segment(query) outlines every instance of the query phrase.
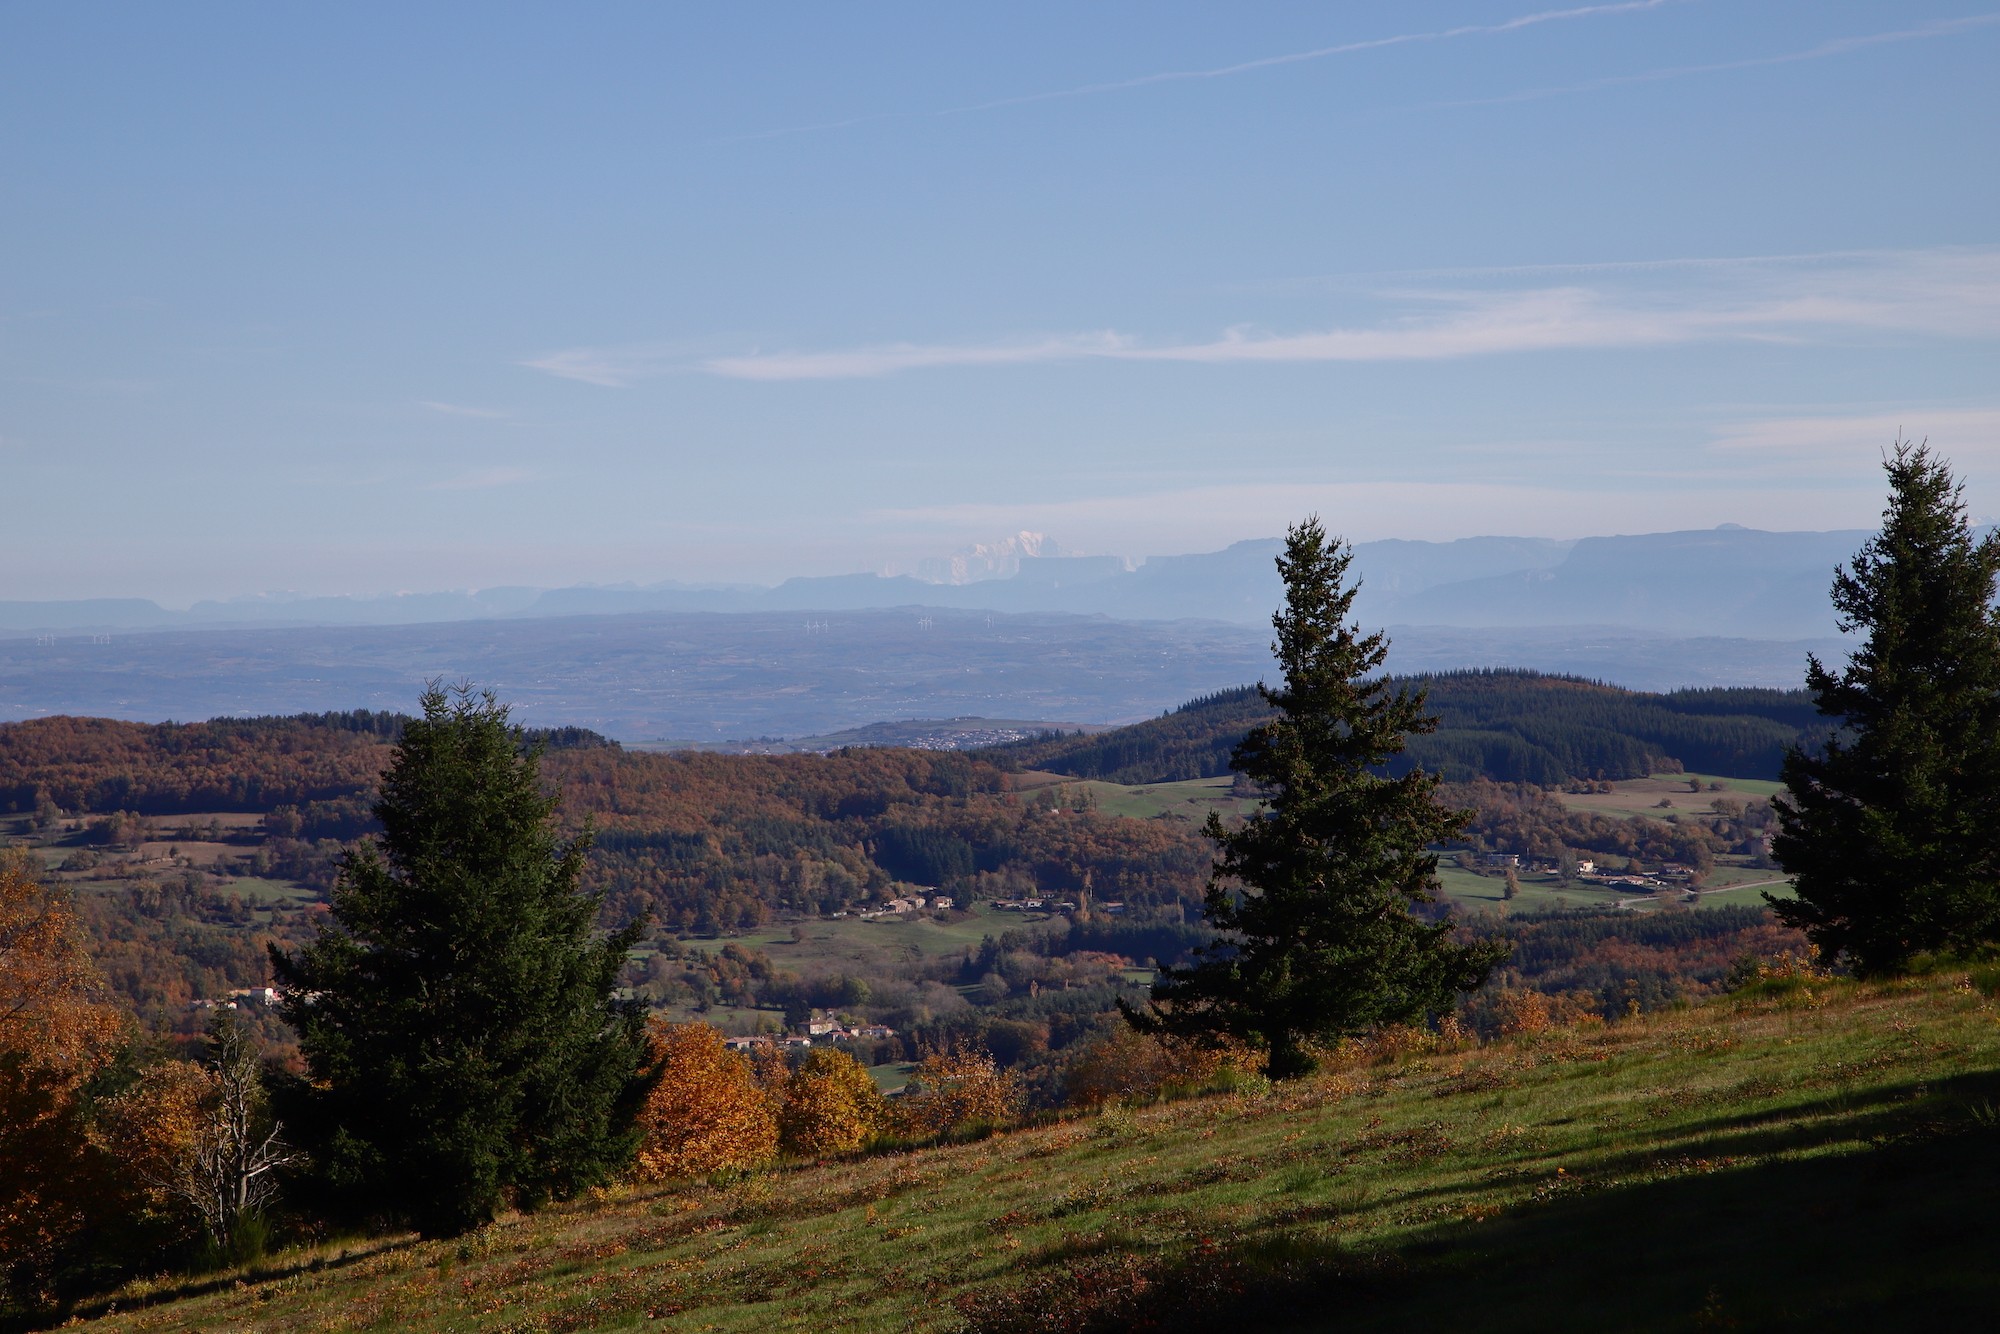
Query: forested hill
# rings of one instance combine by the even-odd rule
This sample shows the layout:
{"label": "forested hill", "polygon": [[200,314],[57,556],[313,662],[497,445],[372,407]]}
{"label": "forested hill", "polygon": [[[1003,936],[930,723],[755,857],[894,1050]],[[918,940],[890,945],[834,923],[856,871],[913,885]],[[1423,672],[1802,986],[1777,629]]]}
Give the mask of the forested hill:
{"label": "forested hill", "polygon": [[[859,747],[828,755],[744,756],[629,751],[580,731],[530,733],[548,752],[541,770],[574,827],[589,819],[598,828],[588,882],[607,895],[607,919],[621,922],[643,912],[668,929],[702,934],[756,928],[778,911],[823,916],[883,900],[900,885],[943,887],[966,898],[1094,892],[1130,904],[1134,921],[1148,909],[1172,905],[1174,922],[1198,900],[1210,857],[1205,843],[1185,824],[1127,819],[1017,801],[1002,770],[973,754]],[[169,725],[65,717],[0,724],[0,816],[22,817],[76,851],[169,844],[174,816],[260,814],[225,852],[259,874],[327,890],[344,842],[372,831],[375,788],[406,718],[382,714],[336,714]],[[1120,952],[1157,955],[1160,941]]]}
{"label": "forested hill", "polygon": [[[0,725],[0,811],[29,811],[45,804],[76,814],[118,812],[155,816],[225,811],[268,812],[280,807],[356,802],[376,781],[409,719],[400,713],[360,710],[280,716],[212,719],[206,722],[145,724],[100,718],[58,716]],[[528,729],[523,738],[549,752],[615,747],[615,743],[583,727]]]}
{"label": "forested hill", "polygon": [[[1419,764],[1457,782],[1481,776],[1500,781],[1554,785],[1582,779],[1622,779],[1682,770],[1744,778],[1776,779],[1785,747],[1802,740],[1810,744],[1828,731],[1805,692],[1739,688],[1646,693],[1570,677],[1511,670],[1482,670],[1398,678],[1397,684],[1424,688],[1441,725],[1434,734],[1412,737],[1402,765]],[[1005,765],[1130,784],[1175,781],[1226,774],[1232,747],[1270,712],[1253,686],[1201,697],[1159,718],[1095,735],[1049,736],[993,748],[985,753]]]}

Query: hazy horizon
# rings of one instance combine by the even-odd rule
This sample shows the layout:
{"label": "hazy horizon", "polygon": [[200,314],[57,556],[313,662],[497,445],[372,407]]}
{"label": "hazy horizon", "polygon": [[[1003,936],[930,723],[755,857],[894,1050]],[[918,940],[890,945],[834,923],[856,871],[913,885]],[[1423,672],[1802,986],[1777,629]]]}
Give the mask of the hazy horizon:
{"label": "hazy horizon", "polygon": [[[453,587],[353,588],[243,588],[206,591],[168,599],[127,588],[70,599],[47,597],[0,599],[18,602],[56,602],[134,599],[152,601],[166,611],[181,612],[204,603],[228,604],[323,599],[376,600],[437,595],[475,595],[521,589],[543,592],[574,589],[611,591],[679,588],[688,591],[774,591],[794,580],[861,578],[907,579],[945,589],[1010,577],[1013,573],[983,573],[964,578],[943,577],[932,567],[987,546],[997,546],[1018,535],[1052,539],[1054,535],[1025,532],[947,552],[893,562],[871,569],[805,569],[761,579],[618,579],[582,580],[569,584],[494,582]],[[1708,527],[1622,533],[1578,533],[1562,537],[1520,533],[1472,533],[1459,538],[1431,539],[1390,537],[1355,541],[1356,547],[1385,542],[1444,547],[1456,542],[1526,540],[1571,545],[1581,540],[1660,536],[1681,532],[1744,530],[1789,536],[1826,533],[1857,534],[1875,528],[1771,530],[1727,521]],[[1057,542],[1059,557],[1110,558],[1122,560],[1127,570],[1143,568],[1148,562],[1219,553],[1227,547],[1134,555],[1090,549]],[[1284,534],[1275,531],[1237,539],[1228,546],[1281,542]]]}

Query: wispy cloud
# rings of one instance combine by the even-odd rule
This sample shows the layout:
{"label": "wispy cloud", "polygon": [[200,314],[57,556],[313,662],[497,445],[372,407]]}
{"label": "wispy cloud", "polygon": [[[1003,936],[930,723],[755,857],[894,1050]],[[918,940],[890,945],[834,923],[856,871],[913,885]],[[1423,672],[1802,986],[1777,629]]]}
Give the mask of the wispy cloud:
{"label": "wispy cloud", "polygon": [[1217,364],[1429,361],[1559,350],[1632,348],[1720,340],[1804,342],[1882,335],[1978,338],[2000,337],[2000,248],[1953,248],[1927,251],[1845,253],[1659,270],[1653,278],[1636,268],[1619,281],[1571,281],[1558,286],[1507,287],[1518,271],[1491,271],[1487,285],[1403,286],[1376,294],[1397,313],[1376,322],[1288,333],[1241,327],[1195,342],[1156,342],[1115,331],[1046,335],[1013,342],[879,345],[836,350],[764,352],[690,360],[654,357],[624,349],[574,349],[527,364],[589,383],[622,386],[649,375],[688,370],[735,379],[774,381],[857,379],[942,367],[992,367],[1089,360]]}
{"label": "wispy cloud", "polygon": [[1448,28],[1396,34],[1285,53],[1208,68],[1164,71],[1128,78],[994,99],[922,112],[883,112],[766,130],[733,137],[730,143],[841,129],[862,124],[901,119],[957,116],[1054,101],[1094,97],[1172,83],[1217,80],[1271,69],[1403,46],[1443,42],[1470,37],[1501,35],[1550,23],[1652,10],[1686,0],[1622,0],[1616,3],[1605,3],[1536,12],[1493,23],[1460,25]]}
{"label": "wispy cloud", "polygon": [[869,378],[907,370],[941,367],[1003,366],[1030,363],[1112,357],[1140,351],[1132,340],[1111,331],[1050,337],[1011,344],[983,345],[920,345],[907,343],[819,353],[777,353],[711,358],[699,363],[698,370],[728,378],[758,380],[835,379]]}
{"label": "wispy cloud", "polygon": [[436,491],[463,491],[492,489],[520,484],[538,479],[541,474],[535,470],[518,466],[504,465],[474,470],[432,483],[428,489]]}
{"label": "wispy cloud", "polygon": [[1723,73],[1827,59],[1878,46],[1949,37],[2000,24],[2000,13],[1991,12],[1928,23],[1915,27],[1829,40],[1797,51],[1718,62],[1669,67],[1621,75],[1606,76],[1572,84],[1530,89],[1490,97],[1428,103],[1417,109],[1445,109],[1508,104],[1590,92],[1615,87],[1657,82],[1707,74]]}
{"label": "wispy cloud", "polygon": [[559,377],[605,387],[622,387],[637,379],[659,373],[667,363],[661,356],[646,354],[643,349],[615,349],[575,348],[523,360],[522,365]]}
{"label": "wispy cloud", "polygon": [[520,365],[561,378],[604,387],[625,387],[635,382],[684,369],[715,348],[714,342],[657,341],[597,347],[578,347],[542,353],[522,360]]}
{"label": "wispy cloud", "polygon": [[1910,407],[1891,412],[1782,416],[1727,423],[1717,431],[1713,443],[1717,449],[1766,455],[1827,457],[1841,453],[1871,459],[1896,439],[1929,439],[1956,461],[1976,456],[1988,459],[2000,453],[2000,407],[1942,408]]}
{"label": "wispy cloud", "polygon": [[488,420],[506,419],[510,414],[504,411],[432,401],[420,401],[418,405],[430,411],[449,416]]}

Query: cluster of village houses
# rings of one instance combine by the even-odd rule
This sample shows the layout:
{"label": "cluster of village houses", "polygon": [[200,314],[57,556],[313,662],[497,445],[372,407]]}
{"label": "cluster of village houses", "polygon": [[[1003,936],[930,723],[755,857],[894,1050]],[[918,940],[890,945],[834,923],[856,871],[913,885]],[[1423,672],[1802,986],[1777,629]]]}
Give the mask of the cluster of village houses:
{"label": "cluster of village houses", "polygon": [[955,900],[952,896],[940,895],[914,894],[892,899],[882,906],[859,910],[851,914],[846,911],[836,911],[830,914],[830,918],[844,918],[851,915],[865,920],[926,910],[949,911],[955,909]]}
{"label": "cluster of village houses", "polygon": [[[1673,882],[1686,883],[1695,875],[1693,868],[1677,863],[1664,863],[1657,872],[1647,874],[1599,872],[1594,860],[1580,860],[1575,865],[1577,878],[1590,883],[1609,886],[1662,887]],[[1485,866],[1505,869],[1512,868],[1534,873],[1555,874],[1560,868],[1554,863],[1532,861],[1518,854],[1493,852],[1484,854],[1481,860]]]}
{"label": "cluster of village houses", "polygon": [[[952,911],[957,907],[955,897],[927,892],[893,898],[882,905],[854,911],[835,911],[828,915],[832,919],[854,917],[865,920],[912,913],[928,909],[936,911]],[[1080,908],[1076,901],[1037,897],[1017,899],[997,899],[988,901],[993,911],[1023,912],[1074,913]],[[1094,910],[1111,915],[1123,914],[1127,908],[1123,901],[1107,901],[1094,904]]]}
{"label": "cluster of village houses", "polygon": [[259,1006],[270,1007],[278,1004],[279,992],[271,987],[233,989],[225,997],[212,999],[197,999],[189,1003],[189,1008],[193,1010],[235,1009]]}
{"label": "cluster of village houses", "polygon": [[894,1038],[897,1030],[885,1025],[867,1024],[848,1027],[829,1011],[814,1011],[809,1018],[804,1035],[778,1035],[760,1034],[726,1038],[726,1045],[732,1050],[748,1052],[764,1047],[772,1047],[782,1050],[800,1050],[842,1042]]}
{"label": "cluster of village houses", "polygon": [[[1072,913],[1078,911],[1078,905],[1075,901],[1038,898],[1027,898],[1011,900],[992,900],[989,905],[994,911],[1027,912]],[[1122,914],[1127,906],[1121,901],[1105,901],[1097,904],[1095,910],[1112,915]]]}

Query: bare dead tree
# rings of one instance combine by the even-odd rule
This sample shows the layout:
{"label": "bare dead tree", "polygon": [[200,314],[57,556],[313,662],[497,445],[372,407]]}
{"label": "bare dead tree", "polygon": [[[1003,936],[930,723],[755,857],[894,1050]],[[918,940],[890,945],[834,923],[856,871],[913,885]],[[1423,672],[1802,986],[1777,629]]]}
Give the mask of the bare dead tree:
{"label": "bare dead tree", "polygon": [[216,1248],[227,1252],[239,1238],[242,1221],[260,1216],[278,1197],[278,1172],[302,1157],[282,1140],[282,1124],[269,1117],[261,1085],[258,1052],[237,1012],[219,1008],[209,1026],[211,1091],[192,1151],[174,1183],[176,1191],[196,1210]]}

